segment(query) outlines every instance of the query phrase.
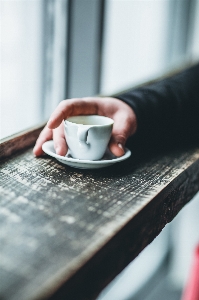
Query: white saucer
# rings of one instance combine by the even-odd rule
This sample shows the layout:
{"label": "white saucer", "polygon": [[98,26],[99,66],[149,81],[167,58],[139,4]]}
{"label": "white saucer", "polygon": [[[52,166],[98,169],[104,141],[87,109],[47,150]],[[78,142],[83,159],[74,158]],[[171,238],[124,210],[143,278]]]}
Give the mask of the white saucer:
{"label": "white saucer", "polygon": [[64,156],[56,155],[52,139],[49,141],[45,142],[42,146],[43,151],[47,154],[55,158],[62,163],[70,166],[75,168],[84,169],[94,169],[107,167],[119,162],[125,160],[131,156],[131,152],[129,149],[125,148],[125,153],[122,157],[118,157],[118,158],[111,154],[111,152],[107,149],[105,154],[103,158],[102,159],[97,161],[85,160],[76,159],[72,158],[68,153],[64,158]]}

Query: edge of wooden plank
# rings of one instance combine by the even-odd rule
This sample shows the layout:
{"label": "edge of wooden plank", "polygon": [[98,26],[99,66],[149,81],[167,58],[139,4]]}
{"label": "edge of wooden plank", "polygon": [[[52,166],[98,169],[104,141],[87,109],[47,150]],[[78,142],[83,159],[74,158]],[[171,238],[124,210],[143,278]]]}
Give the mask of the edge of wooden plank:
{"label": "edge of wooden plank", "polygon": [[93,253],[92,257],[87,260],[83,266],[69,278],[64,278],[64,275],[58,278],[53,278],[53,282],[49,280],[48,285],[43,289],[43,293],[38,294],[34,299],[36,300],[41,299],[55,300],[60,299],[75,300],[73,299],[90,300],[94,300],[104,287],[114,279],[140,252],[158,236],[167,223],[171,222],[178,213],[193,197],[199,189],[199,158],[180,174],[158,194],[132,218],[113,236],[102,247],[98,252]]}
{"label": "edge of wooden plank", "polygon": [[8,137],[1,140],[0,141],[0,160],[2,160],[2,159],[10,156],[16,152],[31,146],[35,143],[41,131],[44,127],[46,123],[43,123],[36,126],[28,129]]}

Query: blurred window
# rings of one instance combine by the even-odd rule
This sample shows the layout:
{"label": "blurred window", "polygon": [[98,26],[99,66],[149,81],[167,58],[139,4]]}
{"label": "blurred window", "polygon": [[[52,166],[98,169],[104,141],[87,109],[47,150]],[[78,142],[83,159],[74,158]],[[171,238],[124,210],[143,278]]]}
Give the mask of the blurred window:
{"label": "blurred window", "polygon": [[198,33],[199,11],[199,1],[195,0],[157,0],[159,1],[149,0],[138,1],[136,0],[106,0],[103,60],[101,88],[101,93],[105,94],[118,92],[118,91],[149,80],[180,65],[190,62],[199,58]]}
{"label": "blurred window", "polygon": [[111,94],[159,75],[177,65],[199,58],[199,49],[197,31],[199,19],[199,0],[146,0],[142,1],[134,0],[0,0],[0,36],[1,41],[0,58],[0,139],[45,121],[60,101],[67,98],[89,96],[100,94]]}
{"label": "blurred window", "polygon": [[65,87],[64,85],[66,64],[65,62],[67,41],[66,36],[67,1],[63,0],[50,0],[46,1],[40,0],[6,0],[0,2],[0,35],[1,40],[0,59],[0,139],[33,126],[44,120],[58,103],[64,97]]}

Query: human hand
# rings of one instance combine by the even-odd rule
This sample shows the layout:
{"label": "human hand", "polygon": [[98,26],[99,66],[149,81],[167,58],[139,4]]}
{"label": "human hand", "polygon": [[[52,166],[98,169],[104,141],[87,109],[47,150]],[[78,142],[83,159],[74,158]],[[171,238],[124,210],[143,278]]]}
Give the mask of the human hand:
{"label": "human hand", "polygon": [[36,142],[33,152],[35,156],[39,156],[43,154],[42,148],[42,144],[47,141],[53,139],[56,153],[62,156],[66,155],[68,148],[65,138],[64,133],[64,126],[63,121],[70,116],[77,115],[99,115],[106,116],[113,119],[114,123],[111,138],[109,144],[109,149],[114,155],[118,157],[124,155],[124,146],[128,137],[132,135],[136,132],[137,126],[137,121],[136,116],[134,112],[130,106],[124,102],[116,98],[106,97],[102,98],[98,97],[90,97],[88,98],[76,98],[68,100],[63,100],[57,107],[51,116],[47,124],[40,134]]}

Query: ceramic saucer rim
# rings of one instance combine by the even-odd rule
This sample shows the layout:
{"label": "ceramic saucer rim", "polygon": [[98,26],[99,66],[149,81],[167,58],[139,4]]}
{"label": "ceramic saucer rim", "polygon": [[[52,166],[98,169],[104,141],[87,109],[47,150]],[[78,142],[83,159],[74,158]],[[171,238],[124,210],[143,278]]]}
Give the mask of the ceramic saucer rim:
{"label": "ceramic saucer rim", "polygon": [[124,155],[120,157],[107,160],[98,160],[94,161],[90,160],[82,160],[73,158],[69,158],[64,156],[61,156],[47,149],[46,150],[47,145],[52,144],[53,142],[53,140],[48,140],[50,141],[46,141],[42,146],[43,151],[47,154],[57,159],[59,159],[75,163],[92,164],[104,164],[108,163],[110,164],[119,162],[124,160],[130,157],[131,155],[131,151],[127,148],[125,148],[125,153]]}

